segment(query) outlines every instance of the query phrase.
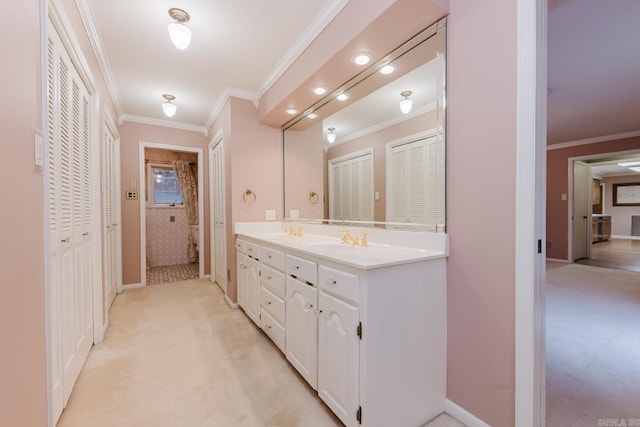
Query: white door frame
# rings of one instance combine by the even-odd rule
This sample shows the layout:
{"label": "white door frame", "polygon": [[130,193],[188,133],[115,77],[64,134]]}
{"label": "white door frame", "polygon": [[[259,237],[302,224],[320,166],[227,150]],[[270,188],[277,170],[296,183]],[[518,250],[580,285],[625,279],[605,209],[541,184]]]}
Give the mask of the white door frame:
{"label": "white door frame", "polygon": [[154,148],[172,151],[196,153],[198,158],[197,162],[198,166],[198,215],[200,248],[198,252],[199,268],[199,278],[204,277],[204,237],[203,178],[203,149],[199,148],[140,141],[139,144],[139,186],[140,228],[140,258],[141,278],[140,287],[146,286],[146,190],[146,179],[145,148]]}
{"label": "white door frame", "polygon": [[568,226],[567,235],[567,253],[566,260],[571,263],[573,255],[573,235],[571,218],[573,214],[573,165],[575,161],[586,161],[615,156],[634,154],[640,154],[640,150],[636,149],[628,150],[608,152],[581,156],[577,156],[568,158],[568,202],[567,222]]}
{"label": "white door frame", "polygon": [[[220,129],[208,143],[209,180],[209,214],[210,262],[210,280],[212,283],[216,283],[216,269],[215,256],[216,252],[215,237],[215,201],[213,196],[214,194],[214,163],[213,152],[214,148],[220,144],[224,144],[223,139],[223,129]],[[225,299],[227,292],[227,280],[222,284],[218,283],[225,294]],[[226,218],[225,220],[225,243],[226,241]],[[226,255],[226,247],[222,249]],[[224,275],[226,279],[227,274],[225,271]],[[224,145],[222,148],[224,153]]]}
{"label": "white door frame", "polygon": [[546,209],[546,142],[547,46],[547,0],[517,0],[517,70],[516,101],[516,169],[515,302],[515,427],[545,427],[545,422],[545,329],[544,304]]}

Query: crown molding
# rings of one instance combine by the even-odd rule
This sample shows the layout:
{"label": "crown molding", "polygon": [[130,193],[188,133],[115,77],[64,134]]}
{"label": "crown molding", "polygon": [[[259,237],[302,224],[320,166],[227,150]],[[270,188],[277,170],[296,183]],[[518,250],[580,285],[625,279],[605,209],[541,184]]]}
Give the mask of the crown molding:
{"label": "crown molding", "polygon": [[223,93],[218,99],[215,105],[209,116],[205,126],[206,130],[210,129],[213,124],[215,120],[230,97],[235,97],[252,101],[257,109],[257,101],[256,94],[251,92],[233,88],[225,88]]}
{"label": "crown molding", "polygon": [[640,130],[627,132],[596,137],[595,137],[572,141],[565,142],[556,144],[552,144],[547,146],[547,151],[572,147],[577,146],[597,143],[618,140],[628,138],[636,137],[640,136]]}
{"label": "crown molding", "polygon": [[125,114],[118,117],[120,126],[124,121],[163,127],[196,132],[200,132],[207,136],[207,128],[200,126],[184,123],[151,118],[139,116]]}
{"label": "crown molding", "polygon": [[330,4],[326,6],[311,24],[294,43],[285,55],[271,72],[262,84],[258,94],[257,99],[261,98],[284,73],[291,65],[308,47],[344,7],[348,4],[349,0],[333,0]]}
{"label": "crown molding", "polygon": [[117,116],[121,116],[123,112],[121,101],[109,63],[104,51],[102,42],[95,20],[94,13],[88,0],[76,0],[76,4],[95,55],[106,86],[112,101]]}

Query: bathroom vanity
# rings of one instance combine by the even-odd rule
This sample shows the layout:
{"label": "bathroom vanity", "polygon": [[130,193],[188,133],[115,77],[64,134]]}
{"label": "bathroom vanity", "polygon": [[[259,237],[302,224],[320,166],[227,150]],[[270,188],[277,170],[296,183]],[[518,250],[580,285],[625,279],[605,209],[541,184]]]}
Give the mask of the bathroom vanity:
{"label": "bathroom vanity", "polygon": [[285,355],[287,359],[346,426],[415,426],[424,424],[444,410],[446,379],[446,257],[448,252],[447,235],[378,229],[350,229],[351,234],[369,238],[367,247],[342,242],[340,238],[341,227],[326,225],[305,225],[300,237],[284,232],[285,223],[237,223],[238,302],[250,319],[255,322]]}

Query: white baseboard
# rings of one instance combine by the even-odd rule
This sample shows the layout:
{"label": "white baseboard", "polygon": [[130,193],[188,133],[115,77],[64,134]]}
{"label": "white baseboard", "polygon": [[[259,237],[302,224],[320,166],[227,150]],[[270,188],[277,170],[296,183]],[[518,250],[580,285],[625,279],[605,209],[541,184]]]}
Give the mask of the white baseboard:
{"label": "white baseboard", "polygon": [[490,427],[490,425],[486,423],[450,400],[446,398],[445,403],[445,412],[458,420],[468,427]]}
{"label": "white baseboard", "polygon": [[613,235],[612,234],[611,239],[618,239],[635,240],[640,240],[640,236],[629,236],[617,235]]}
{"label": "white baseboard", "polygon": [[565,259],[562,259],[546,258],[546,261],[549,262],[569,263],[571,262]]}
{"label": "white baseboard", "polygon": [[224,299],[228,306],[233,309],[237,309],[238,308],[238,304],[231,301],[225,293],[225,297]]}
{"label": "white baseboard", "polygon": [[125,290],[139,288],[145,287],[146,286],[141,283],[137,283],[133,284],[127,284],[122,286],[122,289]]}
{"label": "white baseboard", "polygon": [[209,279],[210,281],[210,274],[206,274],[202,276],[201,275],[200,279]]}

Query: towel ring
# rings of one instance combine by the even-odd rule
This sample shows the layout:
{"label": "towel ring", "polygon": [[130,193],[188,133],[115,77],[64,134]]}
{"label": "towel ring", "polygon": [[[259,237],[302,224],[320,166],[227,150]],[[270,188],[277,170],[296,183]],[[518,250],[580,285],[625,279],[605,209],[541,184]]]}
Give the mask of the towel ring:
{"label": "towel ring", "polygon": [[242,197],[244,202],[246,203],[250,203],[255,201],[257,196],[256,195],[252,190],[248,189],[247,188],[244,192]]}
{"label": "towel ring", "polygon": [[313,191],[310,191],[309,196],[309,200],[311,204],[317,204],[319,200],[319,198],[318,194]]}

